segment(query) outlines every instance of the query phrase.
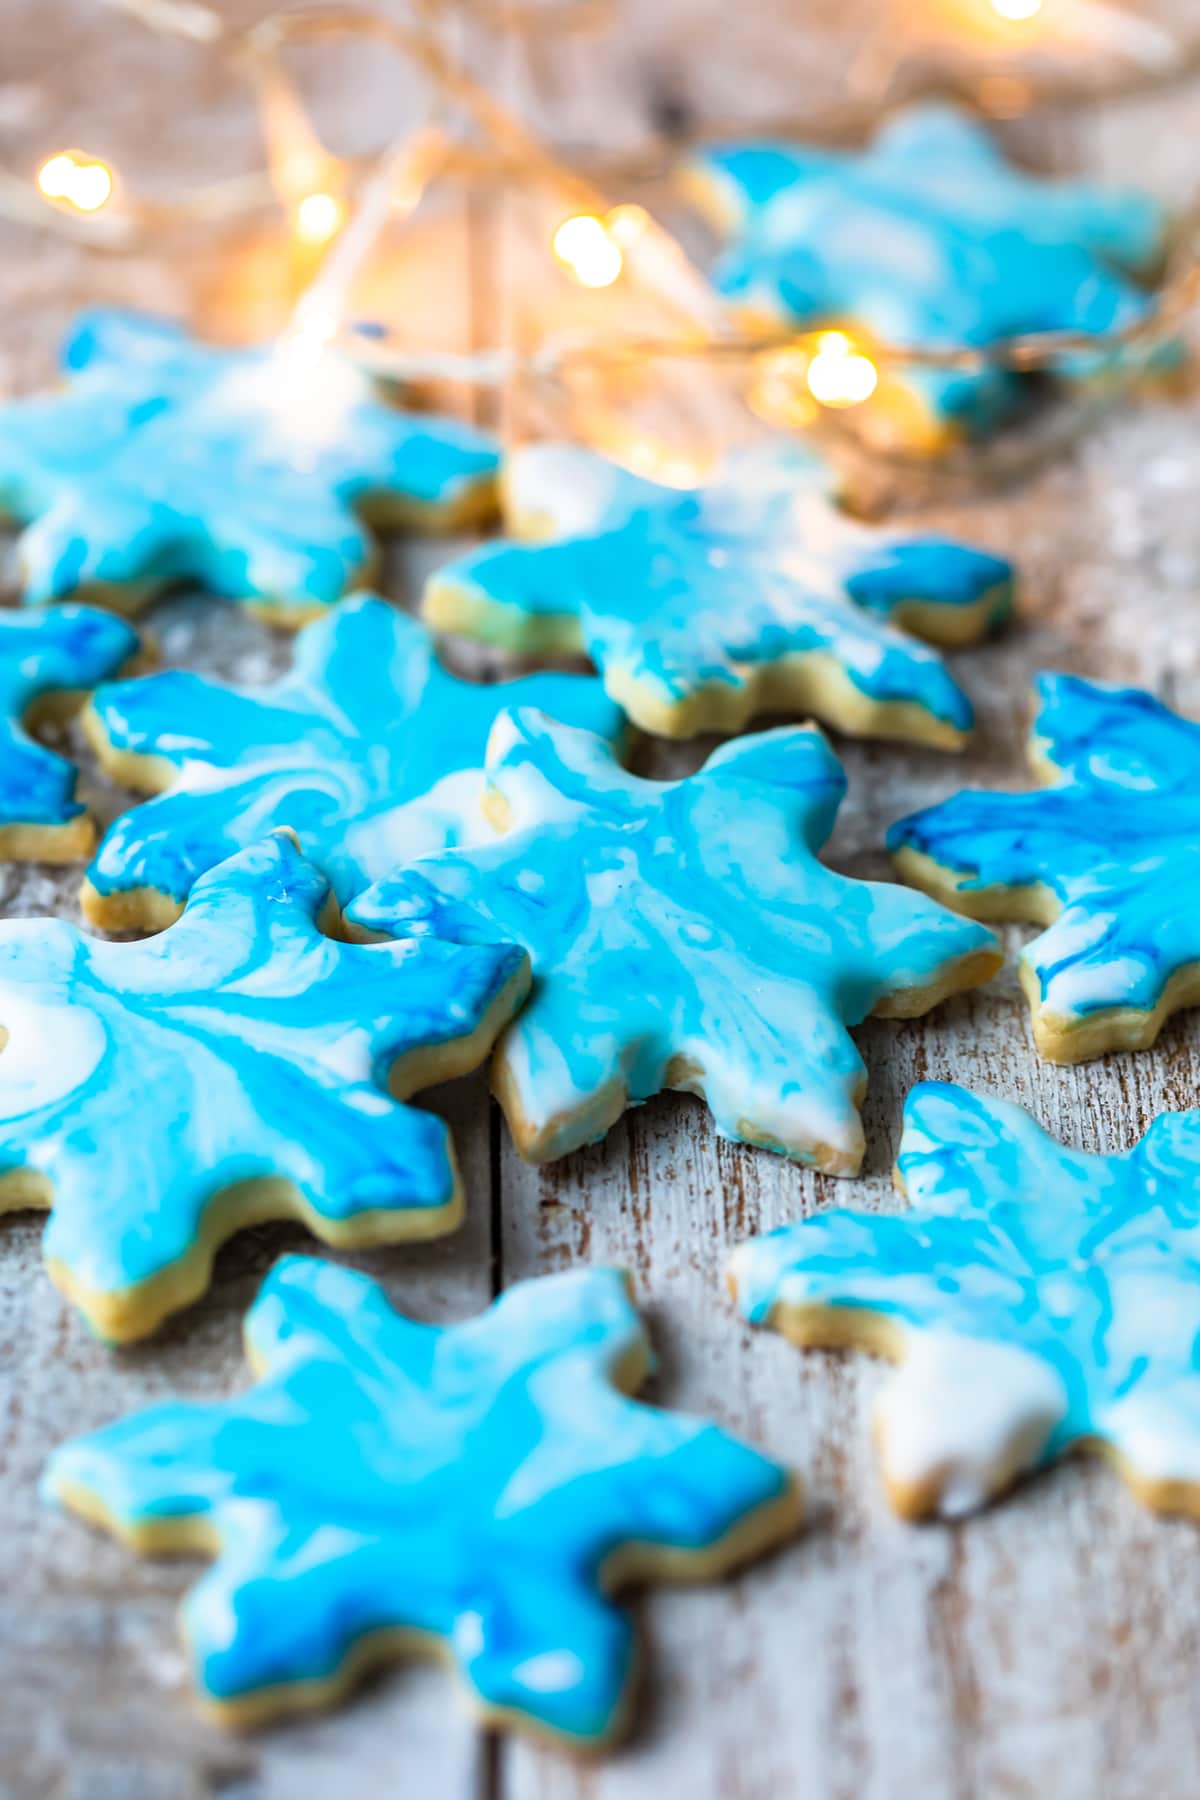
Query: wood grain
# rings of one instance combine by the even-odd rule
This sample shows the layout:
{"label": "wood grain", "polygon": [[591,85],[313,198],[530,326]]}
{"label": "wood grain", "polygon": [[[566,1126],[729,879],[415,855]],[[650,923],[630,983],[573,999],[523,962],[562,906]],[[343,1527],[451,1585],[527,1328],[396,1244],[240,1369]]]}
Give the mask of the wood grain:
{"label": "wood grain", "polygon": [[[191,1714],[172,1618],[189,1566],[135,1563],[122,1549],[38,1507],[35,1481],[52,1444],[160,1394],[215,1394],[243,1381],[239,1320],[269,1262],[304,1236],[282,1227],[249,1232],[223,1253],[211,1295],[149,1345],[116,1356],[95,1346],[40,1272],[37,1219],[6,1221],[0,1258],[0,1475],[8,1512],[0,1553],[0,1795],[126,1800],[411,1795],[427,1800],[643,1800],[673,1794],[735,1800],[972,1800],[1187,1800],[1200,1791],[1200,1562],[1194,1525],[1151,1519],[1100,1466],[1060,1468],[970,1523],[910,1528],[889,1515],[871,1461],[869,1419],[880,1372],[864,1357],[799,1352],[735,1319],[722,1286],[727,1251],[744,1236],[833,1200],[896,1206],[888,1179],[904,1092],[921,1077],[949,1077],[1019,1100],[1068,1141],[1111,1150],[1129,1143],[1159,1110],[1200,1101],[1200,1028],[1176,1020],[1153,1053],[1068,1070],[1038,1064],[1011,968],[992,988],[914,1024],[870,1024],[860,1035],[871,1072],[865,1180],[850,1188],[715,1138],[698,1103],[668,1096],[629,1116],[603,1145],[539,1172],[519,1163],[478,1080],[438,1097],[456,1127],[472,1204],[465,1230],[443,1245],[354,1257],[420,1318],[462,1318],[512,1281],[585,1261],[630,1267],[660,1354],[653,1396],[712,1416],[802,1469],[811,1493],[811,1528],[801,1540],[720,1589],[653,1592],[635,1603],[649,1643],[640,1724],[631,1745],[597,1768],[475,1730],[438,1669],[386,1673],[339,1715],[238,1739],[217,1734]],[[883,875],[882,834],[890,819],[969,780],[1017,782],[1028,677],[1045,665],[1140,681],[1200,716],[1200,536],[1195,392],[1128,409],[1019,490],[932,508],[925,518],[1019,555],[1026,583],[1021,621],[1004,641],[956,659],[982,715],[978,742],[964,758],[845,743],[852,791],[830,855],[845,871]],[[701,117],[818,102],[872,5],[812,4],[801,28],[789,4],[703,9],[676,3],[625,9],[625,29],[608,43],[493,47],[480,55],[489,79],[562,139],[616,145],[668,114]],[[71,246],[4,233],[0,373],[15,388],[46,379],[56,338],[77,304],[102,295],[204,314],[233,332],[253,300],[264,323],[286,299],[272,246],[249,239],[218,267],[186,246],[170,258],[90,259]],[[151,161],[176,114],[157,97],[140,125],[129,101],[156,90],[156,47],[116,27],[101,33],[83,3],[8,0],[12,63],[0,71],[0,128],[13,152],[33,156],[52,138],[93,143],[120,98],[123,167]],[[1184,200],[1193,184],[1200,95],[1183,87],[1149,100],[1024,122],[1013,136],[1050,166],[1098,168]],[[394,294],[415,280],[441,344],[490,342],[524,328],[508,286],[523,257],[508,210],[477,204],[440,212],[431,230],[436,306],[409,265]],[[286,665],[287,645],[225,609],[185,599],[156,609],[152,622],[167,661],[257,681]],[[170,154],[251,155],[246,114],[205,68],[176,62],[169,74],[206,120],[206,136],[191,117]],[[3,914],[75,910],[75,873],[0,869]],[[330,117],[354,107],[356,130],[380,120],[389,89],[321,70]],[[441,546],[392,561],[386,591],[409,599]],[[645,755],[649,774],[694,766],[704,745]],[[515,403],[497,421],[520,430]]]}

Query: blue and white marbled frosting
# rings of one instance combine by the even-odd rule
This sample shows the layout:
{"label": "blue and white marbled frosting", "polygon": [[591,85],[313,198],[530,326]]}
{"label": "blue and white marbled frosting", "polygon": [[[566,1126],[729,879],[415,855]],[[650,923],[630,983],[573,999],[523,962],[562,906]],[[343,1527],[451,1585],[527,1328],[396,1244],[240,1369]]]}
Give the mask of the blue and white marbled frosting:
{"label": "blue and white marbled frosting", "polygon": [[227,598],[248,601],[289,624],[311,617],[343,595],[371,566],[376,550],[361,513],[432,525],[485,511],[499,460],[493,439],[454,420],[408,415],[377,398],[363,373],[329,351],[314,356],[294,341],[233,350],[201,345],[174,323],[136,313],[102,309],[81,315],[63,349],[66,384],[61,392],[10,402],[0,409],[0,512],[28,526],[18,544],[27,602],[89,594],[126,610],[165,586],[188,581]]}
{"label": "blue and white marbled frosting", "polygon": [[87,809],[76,797],[77,770],[67,759],[33,740],[24,726],[26,718],[38,703],[59,696],[83,696],[101,681],[117,672],[138,650],[138,635],[125,623],[95,609],[66,605],[32,613],[0,612],[0,828],[31,826],[56,830],[81,818]]}
{"label": "blue and white marbled frosting", "polygon": [[602,740],[525,710],[499,716],[489,745],[487,782],[512,829],[494,843],[431,856],[375,885],[347,910],[351,927],[370,933],[425,933],[460,942],[515,941],[530,951],[535,978],[531,1001],[499,1041],[493,1077],[519,1144],[534,1159],[557,1156],[603,1135],[625,1108],[672,1086],[702,1092],[722,1134],[764,1144],[838,1172],[856,1171],[862,1155],[861,1096],[866,1070],[848,1031],[874,1010],[925,1010],[944,992],[986,979],[1000,960],[991,934],[898,886],[856,881],[835,873],[817,860],[846,788],[842,768],[815,728],[783,729],[733,741],[712,755],[701,772],[678,782],[650,782],[624,772]]}
{"label": "blue and white marbled frosting", "polygon": [[775,1323],[806,1343],[881,1342],[903,1362],[883,1388],[876,1418],[887,1485],[905,1512],[969,1512],[1022,1473],[1082,1447],[1110,1453],[1141,1497],[1163,1509],[1200,1510],[1200,1111],[1165,1114],[1129,1152],[1105,1157],[1062,1147],[1020,1107],[941,1083],[924,1083],[909,1094],[896,1174],[912,1205],[900,1215],[838,1210],[819,1213],[740,1246],[731,1270],[740,1309],[754,1323]]}
{"label": "blue and white marbled frosting", "polygon": [[511,458],[504,479],[514,523],[555,530],[555,542],[487,544],[440,569],[425,592],[425,612],[430,621],[524,651],[578,646],[591,657],[611,694],[640,726],[672,736],[740,726],[758,710],[801,710],[848,730],[958,744],[973,724],[970,703],[936,654],[895,627],[906,622],[932,637],[977,636],[1006,617],[1012,608],[1012,567],[1000,558],[939,538],[907,538],[856,523],[836,506],[832,474],[811,453],[776,441],[731,458],[709,486],[684,491],[660,486],[569,446],[540,446]]}
{"label": "blue and white marbled frosting", "polygon": [[962,911],[1030,917],[1058,909],[1054,922],[1025,948],[1021,959],[1037,1015],[1068,1030],[1108,1011],[1154,1012],[1166,999],[1170,982],[1200,961],[1200,728],[1141,690],[1110,687],[1068,675],[1042,674],[1035,682],[1034,752],[1055,785],[1024,795],[968,790],[893,825],[887,841],[893,852],[915,852],[933,863],[940,892],[948,883]]}
{"label": "blue and white marbled frosting", "polygon": [[92,718],[106,751],[155,759],[169,790],[121,816],[108,831],[87,874],[102,903],[147,888],[181,905],[198,874],[279,826],[295,830],[305,853],[327,873],[342,903],[399,864],[488,832],[480,811],[483,762],[489,728],[503,706],[528,703],[619,743],[624,719],[593,678],[548,673],[487,686],[463,681],[441,668],[428,630],[381,600],[359,595],[300,632],[292,672],[266,688],[237,688],[178,670],[106,686],[93,697]]}
{"label": "blue and white marbled frosting", "polygon": [[9,1035],[0,1058],[0,1210],[39,1201],[54,1206],[42,1245],[52,1273],[104,1336],[139,1336],[206,1285],[215,1244],[240,1222],[234,1191],[263,1180],[289,1184],[288,1193],[253,1216],[300,1216],[333,1239],[394,1240],[453,1228],[461,1202],[449,1138],[444,1121],[388,1097],[388,1072],[395,1068],[405,1093],[422,1085],[422,1069],[457,1045],[473,1067],[522,995],[523,953],[518,949],[415,942],[366,947],[341,944],[322,934],[317,919],[331,897],[328,882],[283,835],[252,847],[200,877],[182,920],[154,939],[136,943],[98,942],[58,918],[0,923],[0,1023]]}
{"label": "blue and white marbled frosting", "polygon": [[[969,115],[945,104],[921,104],[893,115],[861,153],[771,142],[716,146],[695,152],[686,170],[689,186],[732,240],[715,273],[718,286],[735,304],[784,324],[843,326],[886,344],[983,349],[1011,336],[1040,332],[1111,333],[1141,320],[1152,303],[1133,278],[1153,275],[1165,252],[1168,222],[1162,207],[1146,194],[1084,182],[1038,178],[1007,163],[987,130]],[[1024,378],[1000,368],[973,371],[913,367],[891,371],[935,421],[958,431],[985,432],[1013,411],[1028,390]],[[1096,361],[1085,357],[1063,366],[1086,374]]]}
{"label": "blue and white marbled frosting", "polygon": [[394,1313],[381,1288],[361,1275],[318,1261],[289,1256],[275,1265],[246,1321],[246,1344],[258,1385],[226,1401],[163,1403],[60,1448],[50,1461],[44,1491],[146,1547],[202,1526],[217,1560],[184,1601],[183,1626],[201,1696],[228,1714],[283,1711],[333,1698],[357,1648],[376,1634],[402,1632],[445,1648],[476,1704],[491,1716],[588,1743],[620,1727],[636,1656],[630,1621],[608,1597],[609,1582],[680,1556],[712,1574],[795,1526],[801,1508],[788,1472],[712,1425],[626,1398],[647,1372],[649,1350],[623,1275],[612,1269],[579,1270],[514,1286],[477,1318],[443,1329]]}

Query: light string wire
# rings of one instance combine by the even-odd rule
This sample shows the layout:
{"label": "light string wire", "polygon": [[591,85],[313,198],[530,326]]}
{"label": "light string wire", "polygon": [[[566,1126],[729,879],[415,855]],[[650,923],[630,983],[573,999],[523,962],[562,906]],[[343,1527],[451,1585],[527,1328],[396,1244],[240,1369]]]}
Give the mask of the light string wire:
{"label": "light string wire", "polygon": [[[354,279],[387,224],[412,213],[433,177],[445,174],[533,184],[601,232],[614,209],[589,172],[559,157],[449,54],[438,32],[448,13],[442,0],[418,0],[412,24],[359,7],[273,13],[248,28],[234,28],[201,0],[105,0],[105,4],[164,34],[221,50],[256,92],[268,153],[268,170],[194,190],[182,204],[127,203],[110,221],[103,212],[82,218],[48,206],[20,179],[0,169],[0,210],[29,223],[55,223],[101,248],[126,248],[146,227],[183,220],[219,223],[296,191],[319,170],[339,170],[358,203],[296,308],[291,329],[340,344],[371,372],[400,382],[451,381],[485,389],[560,381],[581,370],[627,370],[657,362],[763,365],[763,359],[792,357],[800,374],[833,333],[789,328],[748,330],[738,325],[671,233],[641,208],[616,209],[639,215],[614,264],[666,307],[676,328],[662,335],[561,335],[540,344],[451,353],[394,345],[386,329],[367,336],[345,324],[343,311]],[[364,163],[346,164],[323,148],[283,59],[290,48],[342,40],[381,43],[404,58],[427,78],[433,98],[429,118]],[[1137,371],[1200,300],[1200,213],[1179,221],[1169,270],[1146,314],[1125,328],[1099,336],[1065,332],[1022,334],[979,349],[870,342],[869,358],[877,366],[1043,371],[1080,352]],[[458,0],[457,17],[494,29],[596,28],[607,20],[610,0],[565,0],[551,10],[497,0]],[[857,136],[880,115],[877,105],[842,108],[833,127],[794,120],[754,127],[753,136]],[[454,112],[470,123],[481,142],[456,141],[446,123]],[[1200,68],[1200,40],[1168,70]],[[1110,0],[1072,0],[1076,6],[1117,14]],[[703,137],[746,135],[746,127],[730,125]]]}

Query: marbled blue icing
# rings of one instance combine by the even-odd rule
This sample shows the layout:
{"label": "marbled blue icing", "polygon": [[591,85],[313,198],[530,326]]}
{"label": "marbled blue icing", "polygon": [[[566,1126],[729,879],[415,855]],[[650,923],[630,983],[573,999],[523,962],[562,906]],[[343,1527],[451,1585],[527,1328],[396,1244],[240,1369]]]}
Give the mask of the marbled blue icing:
{"label": "marbled blue icing", "polygon": [[278,826],[294,829],[304,850],[329,875],[342,902],[396,866],[479,834],[483,762],[489,728],[504,705],[531,704],[618,741],[623,718],[594,679],[549,673],[487,686],[465,682],[440,668],[429,632],[381,600],[363,596],[344,603],[298,635],[293,671],[267,688],[237,689],[181,670],[106,686],[94,697],[94,711],[114,749],[162,759],[178,772],[168,791],[120,817],[109,830],[87,874],[102,895],[148,887],[182,901],[198,874]]}
{"label": "marbled blue icing", "polygon": [[[943,1457],[976,1467],[982,1496],[1001,1476],[1016,1433],[1028,1428],[1030,1392],[1042,1387],[1041,1432],[1024,1445],[1023,1467],[1047,1463],[1088,1439],[1109,1447],[1144,1482],[1200,1481],[1200,1110],[1162,1115],[1132,1151],[1108,1157],[1061,1147],[1021,1108],[943,1083],[924,1083],[909,1094],[897,1170],[912,1206],[898,1215],[840,1210],[819,1213],[742,1246],[733,1263],[739,1304],[747,1319],[767,1324],[776,1306],[863,1309],[899,1325],[910,1357],[921,1361],[929,1381],[907,1388],[911,1442],[937,1442]],[[960,1392],[961,1413],[946,1418],[946,1377],[956,1356],[971,1360],[973,1344],[985,1346],[991,1391]],[[971,1411],[993,1415],[982,1437]]]}
{"label": "marbled blue icing", "polygon": [[934,538],[907,539],[854,523],[835,506],[829,469],[787,444],[773,443],[733,458],[708,487],[682,491],[626,475],[579,451],[538,449],[515,468],[523,509],[533,516],[541,509],[574,528],[551,544],[487,544],[441,569],[426,595],[431,616],[452,622],[455,597],[486,605],[477,629],[514,648],[536,647],[546,616],[577,618],[583,647],[637,722],[652,727],[662,708],[682,708],[708,688],[742,689],[784,658],[822,652],[872,703],[908,703],[955,733],[970,729],[972,708],[937,654],[890,625],[889,618],[913,600],[950,613],[991,598],[993,623],[1012,610],[1012,570],[1001,558]]}
{"label": "marbled blue icing", "polygon": [[69,761],[34,741],[23,726],[25,716],[40,698],[65,691],[85,692],[118,670],[137,650],[138,637],[128,625],[102,612],[80,606],[61,606],[30,615],[0,610],[0,826],[31,825],[54,827],[66,825],[86,810],[76,798],[76,770]]}
{"label": "marbled blue icing", "polygon": [[449,419],[410,416],[376,399],[365,376],[331,354],[311,361],[279,344],[232,351],[201,345],[172,323],[131,313],[103,310],[82,315],[63,351],[68,382],[60,393],[11,402],[0,409],[0,511],[28,525],[19,545],[27,602],[110,588],[129,589],[129,603],[161,586],[187,580],[226,597],[311,612],[338,599],[373,558],[373,541],[355,509],[374,504],[435,511],[490,483],[499,459],[491,438]]}
{"label": "marbled blue icing", "polygon": [[1153,1010],[1173,973],[1200,960],[1200,730],[1145,692],[1099,685],[1069,675],[1043,674],[1035,682],[1034,744],[1061,775],[1055,786],[1025,795],[968,790],[892,826],[888,847],[919,850],[955,875],[965,911],[979,890],[1044,885],[1063,907],[1055,922],[1026,947],[1022,960],[1034,975],[1045,1011],[1071,1021],[1114,1006]]}
{"label": "marbled blue icing", "polygon": [[0,1022],[10,1034],[0,1059],[0,1171],[37,1170],[52,1187],[53,1210],[42,1246],[76,1289],[108,1296],[160,1275],[196,1250],[208,1209],[218,1195],[238,1183],[269,1175],[289,1180],[318,1217],[340,1225],[373,1208],[395,1214],[397,1238],[415,1213],[448,1205],[455,1185],[447,1129],[442,1120],[394,1101],[384,1092],[388,1070],[397,1057],[470,1034],[519,969],[522,953],[511,949],[466,949],[430,941],[355,948],[323,936],[316,921],[330,894],[327,881],[284,836],[251,847],[199,879],[181,921],[153,939],[135,943],[98,942],[61,919],[14,920],[0,924]]}
{"label": "marbled blue icing", "polygon": [[[1144,194],[1033,176],[1007,164],[985,128],[951,106],[924,104],[896,114],[860,154],[778,144],[740,144],[697,151],[691,168],[710,189],[720,220],[734,235],[715,277],[730,299],[789,323],[854,325],[887,344],[983,348],[1011,335],[1058,330],[1098,334],[1122,328],[1142,317],[1151,303],[1129,277],[1150,274],[1163,254],[1168,224],[1160,205]],[[981,431],[1012,410],[1026,390],[1020,377],[998,369],[978,372],[913,369],[902,374],[938,418]]]}
{"label": "marbled blue icing", "polygon": [[91,1495],[116,1527],[133,1533],[162,1521],[205,1519],[218,1539],[217,1560],[184,1601],[183,1625],[201,1692],[220,1704],[271,1692],[285,1708],[290,1684],[334,1678],[358,1640],[383,1628],[406,1628],[441,1640],[478,1704],[515,1720],[577,1739],[597,1739],[617,1725],[635,1654],[630,1621],[606,1596],[602,1570],[628,1544],[721,1556],[721,1540],[759,1508],[787,1501],[788,1473],[711,1424],[641,1405],[613,1387],[647,1356],[645,1338],[622,1275],[611,1269],[578,1270],[514,1286],[477,1318],[445,1329],[394,1313],[381,1288],[360,1274],[315,1260],[287,1256],[274,1267],[246,1321],[247,1351],[261,1379],[249,1392],[221,1402],[160,1404],[59,1449],[50,1462],[44,1487],[51,1498]]}
{"label": "marbled blue icing", "polygon": [[[663,784],[623,772],[602,740],[527,711],[500,716],[489,743],[488,785],[507,807],[513,828],[493,844],[441,853],[374,885],[347,912],[366,931],[425,932],[460,942],[514,941],[528,948],[536,975],[532,999],[499,1041],[498,1052],[527,1122],[551,1134],[550,1154],[562,1154],[613,1122],[624,1104],[642,1102],[667,1086],[674,1057],[698,1073],[718,1129],[844,1169],[856,1165],[863,1145],[856,1101],[866,1071],[848,1031],[887,996],[935,984],[950,964],[994,945],[992,934],[897,886],[850,880],[817,860],[846,788],[841,766],[813,728],[782,729],[736,740],[716,751],[696,776]],[[609,1092],[618,1096],[598,1128],[596,1110]]]}

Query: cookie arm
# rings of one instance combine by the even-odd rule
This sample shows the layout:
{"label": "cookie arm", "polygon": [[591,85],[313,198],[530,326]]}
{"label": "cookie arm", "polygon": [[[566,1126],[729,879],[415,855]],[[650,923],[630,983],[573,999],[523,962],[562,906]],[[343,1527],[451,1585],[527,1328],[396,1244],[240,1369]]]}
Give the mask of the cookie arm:
{"label": "cookie arm", "polygon": [[973,641],[1010,617],[1014,603],[1014,579],[1012,565],[1004,559],[949,540],[930,538],[886,541],[872,554],[861,554],[843,577],[850,599],[868,611],[894,620],[931,641],[950,645]]}
{"label": "cookie arm", "polygon": [[51,504],[19,537],[17,551],[26,605],[94,593],[120,602],[121,610],[134,610],[155,592],[183,577],[194,566],[196,538],[194,528],[172,509],[114,481],[100,484],[97,491],[84,478],[76,485],[60,484]]}
{"label": "cookie arm", "polygon": [[923,1082],[913,1087],[905,1100],[902,1136],[896,1162],[897,1184],[915,1206],[935,1206],[940,1213],[987,1208],[998,1178],[1003,1182],[1004,1198],[1015,1206],[1041,1208],[1050,1192],[1085,1205],[1106,1184],[1105,1159],[1063,1148],[1023,1107],[990,1095],[983,1095],[947,1082]]}
{"label": "cookie arm", "polygon": [[168,670],[133,679],[104,683],[94,693],[85,726],[100,758],[122,782],[152,792],[167,784],[169,772],[197,762],[219,769],[233,769],[249,755],[258,755],[293,742],[298,729],[295,713],[270,707],[270,689],[253,692],[230,687],[186,670]]}
{"label": "cookie arm", "polygon": [[1160,202],[1148,193],[1132,189],[1109,188],[1086,182],[1029,182],[1031,213],[1039,229],[1059,240],[1080,242],[1111,267],[1135,275],[1152,276],[1165,253],[1170,225],[1169,215]]}
{"label": "cookie arm", "polygon": [[682,163],[678,178],[686,196],[716,229],[728,234],[747,229],[760,211],[791,188],[840,166],[843,159],[832,151],[767,141],[708,146],[695,151]]}
{"label": "cookie arm", "polygon": [[234,1484],[234,1475],[214,1452],[230,1424],[230,1407],[174,1401],[144,1410],[58,1447],[49,1460],[42,1481],[43,1496],[78,1513],[139,1548],[160,1549],[186,1544],[199,1523],[210,1518],[215,1506]]}
{"label": "cookie arm", "polygon": [[369,577],[377,561],[377,549],[369,530],[347,501],[332,493],[315,476],[311,483],[299,485],[294,506],[286,516],[248,504],[242,511],[232,504],[197,530],[197,551],[189,571],[213,591],[232,599],[260,601],[294,624],[315,617]]}
{"label": "cookie arm", "polygon": [[[837,1208],[797,1222],[741,1245],[730,1262],[730,1282],[742,1314],[753,1324],[772,1324],[800,1343],[822,1344],[857,1343],[898,1357],[912,1331],[936,1324],[948,1330],[968,1328],[974,1315],[972,1292],[996,1294],[1001,1279],[992,1259],[978,1260],[987,1235],[967,1220],[938,1221],[936,1246],[930,1245],[928,1224],[905,1214],[877,1215]],[[954,1269],[955,1282],[946,1282],[947,1267]]]}
{"label": "cookie arm", "polygon": [[579,550],[572,544],[522,545],[502,542],[485,546],[441,568],[425,586],[421,614],[432,627],[464,634],[515,652],[555,654],[578,652],[583,646],[580,621]]}
{"label": "cookie arm", "polygon": [[[932,807],[897,821],[887,832],[887,845],[904,879],[980,918],[1051,917],[1068,892],[1069,868],[1082,857],[1094,862],[1092,839],[1078,824],[1075,793],[1052,789],[1041,792],[1014,794],[967,789]],[[1044,900],[1035,890],[1046,889]]]}
{"label": "cookie arm", "polygon": [[[0,830],[8,826],[58,827],[78,818],[87,810],[76,797],[77,771],[72,763],[32,739],[19,724],[0,720]],[[94,839],[91,824],[87,825],[88,840],[80,848],[85,855]]]}
{"label": "cookie arm", "polygon": [[[1034,714],[1030,740],[1035,766],[1075,779],[1079,789],[1110,790],[1114,799],[1126,800],[1149,788],[1192,793],[1200,773],[1200,728],[1141,689],[1119,688],[1063,673],[1040,673],[1033,682]],[[1106,823],[1099,841],[1106,845],[1112,835]],[[1103,793],[1097,796],[1103,810]]]}

